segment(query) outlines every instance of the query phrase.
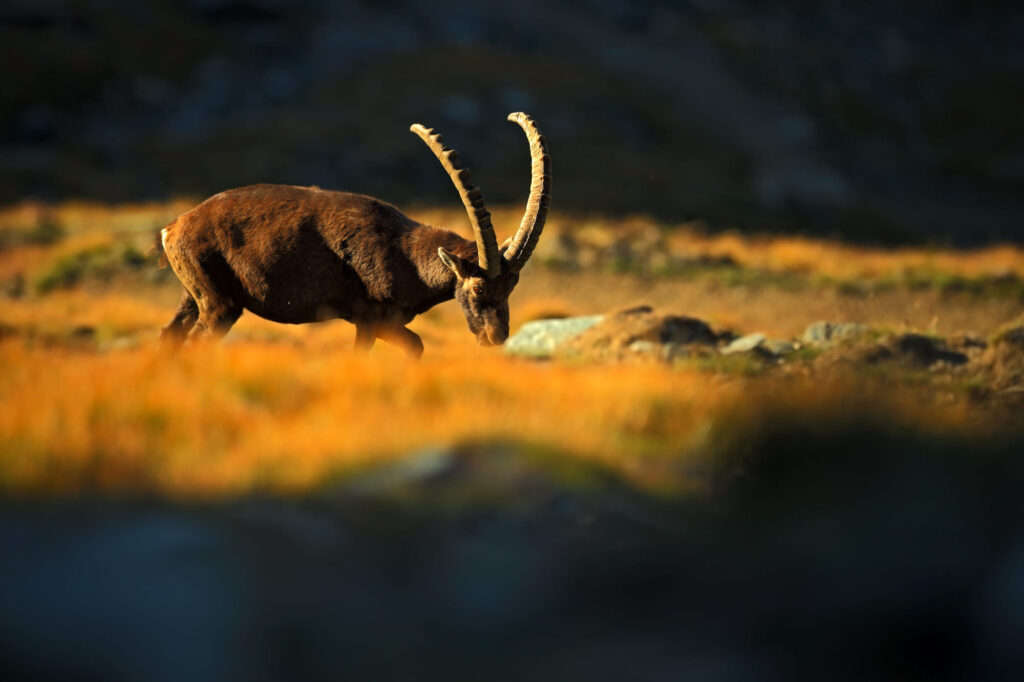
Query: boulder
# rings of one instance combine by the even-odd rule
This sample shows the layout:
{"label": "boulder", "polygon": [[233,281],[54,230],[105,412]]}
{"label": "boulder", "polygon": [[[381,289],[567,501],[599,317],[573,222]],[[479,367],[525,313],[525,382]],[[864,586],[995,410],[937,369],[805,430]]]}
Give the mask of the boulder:
{"label": "boulder", "polygon": [[640,352],[648,354],[660,354],[665,359],[686,354],[680,348],[693,344],[713,346],[719,342],[719,337],[705,321],[690,317],[656,313],[650,306],[639,306],[610,315],[572,339],[564,346],[567,352],[579,355],[604,359],[618,359]]}
{"label": "boulder", "polygon": [[768,339],[760,346],[765,350],[776,356],[787,355],[794,352],[800,347],[799,343],[792,341],[776,339]]}
{"label": "boulder", "polygon": [[536,320],[524,324],[517,333],[507,339],[504,345],[504,350],[506,354],[535,358],[549,358],[562,346],[603,320],[605,316],[599,315],[588,316]]}
{"label": "boulder", "polygon": [[765,335],[761,333],[753,333],[737,338],[721,349],[721,353],[726,355],[735,353],[750,352],[762,347],[767,340]]}
{"label": "boulder", "polygon": [[660,353],[662,346],[651,341],[641,339],[633,342],[629,345],[629,350],[634,353],[641,354],[654,355]]}
{"label": "boulder", "polygon": [[868,331],[868,326],[857,323],[837,323],[825,321],[818,321],[809,325],[805,330],[802,336],[802,341],[811,344],[827,344],[841,339],[854,338]]}

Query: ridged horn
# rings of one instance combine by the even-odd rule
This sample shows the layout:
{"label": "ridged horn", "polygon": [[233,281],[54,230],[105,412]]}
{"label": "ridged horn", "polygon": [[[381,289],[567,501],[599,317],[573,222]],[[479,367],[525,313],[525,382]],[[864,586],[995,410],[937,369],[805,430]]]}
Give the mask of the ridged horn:
{"label": "ridged horn", "polygon": [[531,159],[531,185],[526,207],[521,223],[504,255],[514,269],[519,270],[524,266],[532,253],[543,230],[550,201],[550,161],[544,136],[540,133],[531,117],[523,112],[515,112],[508,115],[507,119],[518,124],[525,133],[530,147]]}
{"label": "ridged horn", "polygon": [[489,213],[485,206],[481,192],[473,186],[467,169],[462,168],[456,151],[445,146],[440,135],[433,130],[417,123],[410,126],[410,130],[422,139],[435,155],[448,174],[459,193],[465,208],[474,233],[477,249],[479,267],[485,271],[488,278],[494,278],[500,273],[501,259],[494,230]]}

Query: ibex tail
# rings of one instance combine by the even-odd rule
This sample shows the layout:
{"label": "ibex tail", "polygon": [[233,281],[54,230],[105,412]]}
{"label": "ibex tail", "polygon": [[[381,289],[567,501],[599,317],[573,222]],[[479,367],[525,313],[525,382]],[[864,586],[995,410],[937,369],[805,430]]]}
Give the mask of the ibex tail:
{"label": "ibex tail", "polygon": [[154,235],[154,244],[147,254],[148,256],[157,255],[158,257],[158,267],[163,268],[169,265],[164,249],[164,244],[163,240],[167,230],[172,223],[170,223]]}

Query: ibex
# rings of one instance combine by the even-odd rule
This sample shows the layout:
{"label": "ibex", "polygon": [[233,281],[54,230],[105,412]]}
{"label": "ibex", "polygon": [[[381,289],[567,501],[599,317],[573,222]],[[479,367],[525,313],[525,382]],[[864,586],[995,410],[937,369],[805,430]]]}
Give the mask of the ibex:
{"label": "ibex", "polygon": [[439,134],[417,123],[409,128],[429,146],[455,184],[467,211],[475,240],[413,221],[390,204],[369,196],[309,187],[263,184],[234,189],[214,195],[159,231],[157,246],[185,288],[174,319],[162,330],[161,339],[173,342],[205,336],[219,337],[226,333],[245,309],[268,320],[286,323],[303,323],[340,317],[356,324],[356,348],[369,349],[377,338],[398,344],[416,358],[424,351],[420,336],[405,327],[415,316],[453,297],[459,302],[470,330],[482,345],[502,344],[508,336],[508,299],[543,230],[549,203],[550,165],[545,140],[529,116],[519,112],[507,116],[525,131],[531,154],[531,184],[525,212],[516,234],[499,247],[481,192],[473,185],[456,152],[444,145]]}

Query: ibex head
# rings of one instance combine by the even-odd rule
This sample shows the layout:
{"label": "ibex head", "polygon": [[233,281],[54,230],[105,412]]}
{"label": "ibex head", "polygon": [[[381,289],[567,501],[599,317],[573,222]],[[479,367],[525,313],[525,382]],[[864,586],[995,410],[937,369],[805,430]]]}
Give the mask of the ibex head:
{"label": "ibex head", "polygon": [[455,298],[461,306],[470,330],[482,345],[502,344],[509,334],[508,298],[519,279],[519,272],[532,253],[543,229],[549,204],[550,180],[550,164],[545,140],[529,116],[521,112],[509,114],[508,120],[515,122],[524,130],[530,147],[532,165],[530,192],[525,212],[517,232],[499,248],[490,217],[480,192],[471,182],[468,171],[461,167],[456,151],[444,146],[438,133],[419,124],[412,125],[410,129],[422,139],[437,157],[459,191],[473,229],[477,250],[476,262],[458,256],[439,246],[438,253],[441,262],[455,274]]}

